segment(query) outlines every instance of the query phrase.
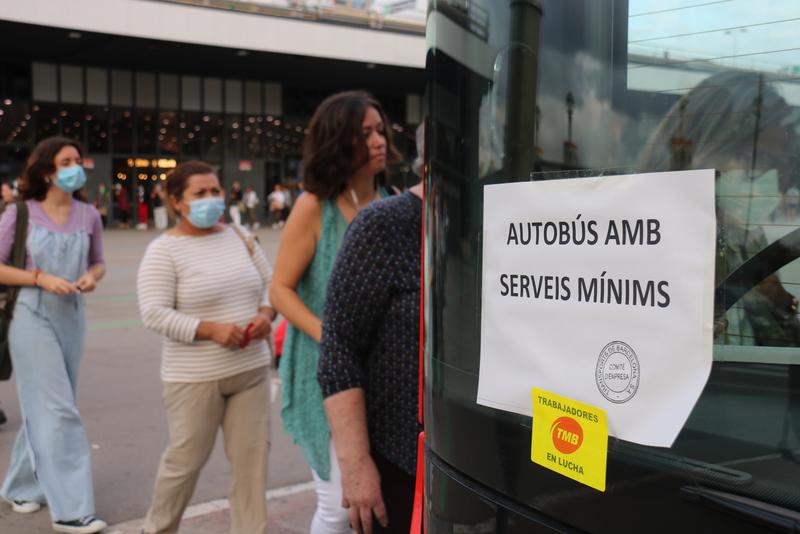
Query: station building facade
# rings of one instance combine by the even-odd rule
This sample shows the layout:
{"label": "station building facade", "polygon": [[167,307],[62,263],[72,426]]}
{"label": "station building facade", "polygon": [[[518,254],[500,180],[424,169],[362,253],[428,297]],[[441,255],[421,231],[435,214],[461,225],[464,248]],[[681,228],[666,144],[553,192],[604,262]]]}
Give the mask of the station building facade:
{"label": "station building facade", "polygon": [[90,200],[100,183],[122,185],[133,200],[139,185],[148,191],[179,162],[197,158],[214,164],[226,186],[236,181],[253,186],[262,199],[275,183],[297,181],[307,122],[317,104],[328,95],[346,89],[366,89],[375,95],[387,109],[394,140],[406,158],[392,166],[389,179],[401,185],[412,179],[407,161],[414,157],[414,129],[421,120],[422,93],[424,89],[424,26],[410,21],[394,29],[375,28],[374,17],[360,21],[358,8],[345,6],[346,19],[297,20],[297,8],[258,10],[257,3],[237,2],[238,10],[213,9],[207,2],[118,0],[76,2],[69,6],[54,1],[34,0],[5,8],[0,17],[0,179],[5,182],[17,178],[32,147],[47,136],[62,135],[79,140],[85,148]]}

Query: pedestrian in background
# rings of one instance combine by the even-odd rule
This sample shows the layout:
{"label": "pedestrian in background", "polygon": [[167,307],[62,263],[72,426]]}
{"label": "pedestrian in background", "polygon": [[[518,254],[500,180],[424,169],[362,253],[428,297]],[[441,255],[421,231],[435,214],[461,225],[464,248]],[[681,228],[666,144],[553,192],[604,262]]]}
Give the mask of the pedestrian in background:
{"label": "pedestrian in background", "polygon": [[179,165],[167,176],[167,197],[178,217],[178,225],[152,241],[145,254],[138,273],[138,299],[144,326],[164,336],[161,367],[162,393],[168,422],[170,441],[159,466],[152,502],[142,531],[148,534],[174,533],[178,530],[180,519],[193,493],[199,475],[212,450],[218,429],[222,426],[226,454],[233,470],[228,494],[231,504],[231,532],[235,534],[266,534],[266,479],[268,436],[269,391],[267,377],[270,354],[267,340],[275,314],[267,297],[272,271],[263,251],[245,231],[219,223],[226,206],[219,180],[213,168],[203,162],[191,161]]}
{"label": "pedestrian in background", "polygon": [[282,208],[280,212],[279,219],[279,226],[282,228],[285,224],[290,214],[293,202],[293,198],[292,193],[288,185],[283,185],[280,191],[283,197],[283,203]]}
{"label": "pedestrian in background", "polygon": [[388,192],[378,187],[377,176],[385,170],[387,157],[395,154],[388,132],[388,120],[379,103],[366,92],[352,91],[333,95],[322,102],[311,118],[303,156],[303,179],[307,193],[298,198],[282,235],[271,292],[272,303],[289,322],[279,370],[282,380],[282,417],[285,429],[301,447],[312,469],[317,491],[317,508],[311,526],[311,534],[350,533],[347,511],[342,507],[341,476],[322,403],[322,395],[316,376],[322,327],[322,312],[328,278],[347,227],[359,211]]}
{"label": "pedestrian in background", "polygon": [[163,230],[167,228],[168,224],[168,216],[166,204],[166,194],[161,183],[157,183],[151,193],[151,202],[153,206],[154,223],[157,230]]}
{"label": "pedestrian in background", "polygon": [[[351,525],[358,532],[408,534],[410,527],[414,498],[418,437],[422,429],[418,420],[422,205],[422,182],[405,193],[371,205],[357,216],[346,235],[332,272],[327,292],[318,376],[342,474],[343,498],[348,505]],[[416,133],[418,157],[412,167],[421,178],[425,128],[421,124]],[[379,524],[372,525],[373,513]]]}
{"label": "pedestrian in background", "polygon": [[94,533],[103,529],[107,524],[96,517],[92,481],[90,449],[75,401],[79,368],[84,346],[85,318],[83,293],[92,292],[106,271],[102,243],[102,222],[97,210],[85,202],[84,185],[87,179],[82,166],[82,148],[73,140],[54,136],[39,143],[29,157],[20,185],[20,195],[28,210],[27,255],[25,270],[7,266],[14,239],[17,205],[7,207],[0,222],[0,283],[20,287],[9,332],[10,353],[14,365],[23,422],[11,455],[11,462],[0,492],[17,513],[37,512],[45,502],[49,506],[55,532]]}
{"label": "pedestrian in background", "polygon": [[137,188],[137,214],[138,222],[136,226],[136,230],[144,230],[148,229],[149,213],[148,197],[144,185],[139,185]]}
{"label": "pedestrian in background", "polygon": [[241,226],[241,214],[243,210],[243,202],[242,204],[243,195],[240,182],[234,181],[231,186],[228,198],[229,204],[229,215],[232,223],[237,226]]}
{"label": "pedestrian in background", "polygon": [[0,186],[0,213],[8,206],[14,203],[15,199],[14,191],[10,183],[3,182]]}
{"label": "pedestrian in background", "polygon": [[283,228],[283,211],[285,206],[286,198],[282,190],[282,186],[280,183],[276,183],[272,192],[268,196],[267,200],[269,205],[270,218],[272,221],[272,228]]}
{"label": "pedestrian in background", "polygon": [[258,229],[260,225],[258,222],[257,209],[259,202],[258,196],[251,185],[246,186],[242,201],[246,211],[249,227],[254,230]]}
{"label": "pedestrian in background", "polygon": [[99,183],[98,188],[97,195],[94,202],[94,205],[101,217],[104,228],[108,225],[108,209],[110,202],[110,194],[105,183]]}
{"label": "pedestrian in background", "polygon": [[128,189],[120,183],[117,183],[115,196],[116,204],[116,214],[118,217],[120,228],[128,228],[131,215],[131,206],[128,194]]}

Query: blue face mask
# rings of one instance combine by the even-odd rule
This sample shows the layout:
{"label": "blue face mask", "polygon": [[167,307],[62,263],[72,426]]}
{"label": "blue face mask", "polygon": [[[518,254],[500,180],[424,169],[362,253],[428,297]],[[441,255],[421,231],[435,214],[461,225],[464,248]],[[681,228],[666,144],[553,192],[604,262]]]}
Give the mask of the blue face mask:
{"label": "blue face mask", "polygon": [[205,229],[213,227],[223,214],[225,209],[225,201],[220,197],[206,197],[189,202],[190,212],[187,217],[190,223],[197,228]]}
{"label": "blue face mask", "polygon": [[81,165],[75,165],[58,170],[54,184],[67,193],[72,193],[80,189],[85,185],[87,178],[83,168]]}

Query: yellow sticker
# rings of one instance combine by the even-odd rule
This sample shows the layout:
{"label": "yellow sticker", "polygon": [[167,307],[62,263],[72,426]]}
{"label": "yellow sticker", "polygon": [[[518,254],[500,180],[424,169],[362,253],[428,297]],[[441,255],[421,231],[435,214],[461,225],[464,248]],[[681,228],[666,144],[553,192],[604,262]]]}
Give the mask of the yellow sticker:
{"label": "yellow sticker", "polygon": [[533,409],[533,427],[531,457],[533,462],[579,482],[605,492],[608,438],[606,411],[534,387],[532,391]]}

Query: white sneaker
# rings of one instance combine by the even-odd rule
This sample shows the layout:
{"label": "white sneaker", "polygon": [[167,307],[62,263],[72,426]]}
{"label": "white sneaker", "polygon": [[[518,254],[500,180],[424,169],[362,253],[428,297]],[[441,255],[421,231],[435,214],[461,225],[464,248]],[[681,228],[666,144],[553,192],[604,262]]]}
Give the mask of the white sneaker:
{"label": "white sneaker", "polygon": [[78,520],[66,521],[57,521],[52,523],[53,530],[57,532],[76,534],[91,534],[99,532],[107,527],[107,523],[99,518],[92,516],[87,516]]}
{"label": "white sneaker", "polygon": [[16,500],[12,501],[9,501],[11,505],[14,512],[22,514],[28,514],[36,512],[40,510],[42,506],[39,502],[31,501],[25,501]]}

